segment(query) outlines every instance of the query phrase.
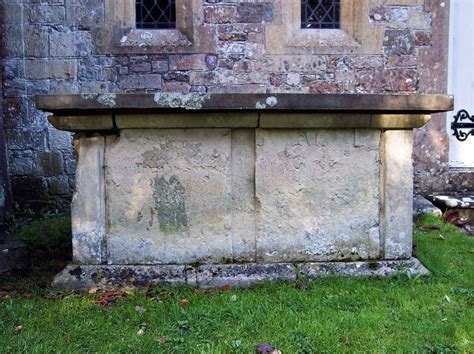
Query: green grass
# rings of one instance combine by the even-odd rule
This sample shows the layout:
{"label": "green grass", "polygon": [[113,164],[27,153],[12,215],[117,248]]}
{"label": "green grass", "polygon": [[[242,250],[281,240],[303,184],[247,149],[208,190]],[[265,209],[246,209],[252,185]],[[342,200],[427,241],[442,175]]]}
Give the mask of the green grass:
{"label": "green grass", "polygon": [[[0,352],[164,352],[187,353],[254,352],[256,344],[267,341],[284,353],[341,352],[474,352],[474,238],[462,234],[454,227],[432,217],[425,217],[419,223],[420,229],[415,230],[416,256],[434,273],[431,277],[423,278],[400,275],[393,279],[351,279],[327,278],[312,282],[308,287],[299,287],[292,284],[271,284],[243,290],[233,289],[226,291],[198,292],[185,288],[159,288],[127,292],[112,305],[107,308],[97,305],[96,301],[104,299],[104,294],[51,293],[47,289],[24,280],[11,281],[0,286],[9,290],[9,296],[0,301]],[[56,229],[39,223],[34,227],[52,231]],[[146,309],[144,313],[136,312],[136,305]],[[431,230],[430,225],[439,225],[440,229]],[[182,305],[182,299],[188,299],[189,305]],[[141,329],[145,330],[143,337],[136,333]],[[23,330],[15,332],[15,327],[20,325]]]}

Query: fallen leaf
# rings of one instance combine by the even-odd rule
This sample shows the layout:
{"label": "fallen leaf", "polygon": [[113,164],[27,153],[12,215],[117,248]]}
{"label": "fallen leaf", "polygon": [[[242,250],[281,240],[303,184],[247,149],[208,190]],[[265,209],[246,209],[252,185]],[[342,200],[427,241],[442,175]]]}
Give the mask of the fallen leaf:
{"label": "fallen leaf", "polygon": [[158,336],[154,338],[156,339],[155,340],[163,344],[167,343],[167,338],[164,336]]}
{"label": "fallen leaf", "polygon": [[145,332],[145,329],[141,328],[137,333],[138,336],[144,336]]}
{"label": "fallen leaf", "polygon": [[94,294],[97,293],[98,289],[99,288],[91,288],[88,293],[90,294]]}
{"label": "fallen leaf", "polygon": [[227,284],[223,286],[221,290],[221,292],[226,292],[230,290],[231,290],[232,286],[228,284]]}
{"label": "fallen leaf", "polygon": [[443,235],[439,234],[438,239],[443,240],[445,240],[445,237]]}
{"label": "fallen leaf", "polygon": [[94,301],[94,303],[101,306],[105,309],[106,309],[114,304],[115,304],[117,299],[125,297],[124,293],[120,291],[106,291],[102,293],[101,292],[98,298]]}
{"label": "fallen leaf", "polygon": [[461,216],[458,211],[456,211],[451,209],[446,212],[445,217],[447,222],[454,225],[459,226],[465,225],[469,220],[466,218]]}
{"label": "fallen leaf", "polygon": [[14,331],[16,334],[20,333],[22,331],[23,327],[22,325],[17,325],[19,326],[15,326]]}
{"label": "fallen leaf", "polygon": [[137,305],[136,307],[135,305],[135,311],[139,313],[143,313],[146,312],[146,309],[142,307]]}
{"label": "fallen leaf", "polygon": [[30,292],[26,291],[19,291],[17,294],[18,296],[23,298],[27,298],[27,299],[32,297],[34,295]]}
{"label": "fallen leaf", "polygon": [[125,290],[125,294],[128,296],[130,296],[134,295],[134,292],[131,290]]}
{"label": "fallen leaf", "polygon": [[438,225],[427,225],[429,226],[426,226],[422,227],[424,226],[419,227],[419,230],[423,232],[426,232],[432,230],[439,230],[440,228],[440,226]]}
{"label": "fallen leaf", "polygon": [[194,294],[201,295],[211,293],[211,290],[201,289],[194,289]]}
{"label": "fallen leaf", "polygon": [[180,301],[180,305],[184,307],[189,305],[190,303],[188,299],[181,299]]}
{"label": "fallen leaf", "polygon": [[235,302],[237,301],[237,295],[232,295],[230,299],[230,301]]}
{"label": "fallen leaf", "polygon": [[448,295],[445,295],[445,298],[448,303],[451,303],[450,299]]}
{"label": "fallen leaf", "polygon": [[175,294],[173,292],[167,291],[162,291],[164,292],[160,292],[157,297],[158,299],[163,300],[161,299],[166,299],[171,297]]}

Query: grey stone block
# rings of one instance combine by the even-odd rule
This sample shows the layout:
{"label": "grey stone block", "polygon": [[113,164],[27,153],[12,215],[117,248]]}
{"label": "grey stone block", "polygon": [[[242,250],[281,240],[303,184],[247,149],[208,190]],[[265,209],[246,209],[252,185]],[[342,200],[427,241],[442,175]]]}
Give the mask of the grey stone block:
{"label": "grey stone block", "polygon": [[413,135],[412,131],[385,131],[382,136],[382,147],[383,159],[381,184],[383,189],[382,194],[381,207],[381,231],[383,247],[383,258],[388,259],[406,259],[412,257],[413,207],[413,177],[412,154]]}
{"label": "grey stone block", "polygon": [[76,174],[76,190],[73,197],[71,210],[72,226],[73,260],[79,264],[99,264],[105,261],[105,196],[104,173],[104,161],[105,139],[103,136],[83,136],[74,140],[78,156]]}
{"label": "grey stone block", "polygon": [[61,6],[49,6],[45,4],[38,5],[30,5],[30,22],[35,23],[45,24],[50,23],[59,24],[64,23],[65,19],[65,8]]}
{"label": "grey stone block", "polygon": [[74,31],[72,32],[57,32],[51,33],[49,37],[50,53],[51,57],[72,57],[85,56],[91,53],[91,38],[90,33],[78,31]]}
{"label": "grey stone block", "polygon": [[77,79],[78,65],[77,61],[73,60],[65,60],[53,59],[49,60],[45,59],[30,59],[25,61],[25,65],[26,69],[25,75],[27,79]]}
{"label": "grey stone block", "polygon": [[9,234],[4,231],[0,231],[0,276],[14,275],[15,274],[24,272],[28,270],[30,266],[30,261],[28,248],[23,242],[19,241],[14,238]]}
{"label": "grey stone block", "polygon": [[[107,140],[106,161],[107,208],[108,222],[108,261],[114,264],[155,264],[166,263],[189,264],[195,262],[216,262],[233,259],[233,221],[231,217],[233,184],[231,173],[232,139],[230,129],[191,129],[121,130],[120,138],[115,140],[111,137]],[[137,140],[141,141],[140,146],[136,145]]]}
{"label": "grey stone block", "polygon": [[416,195],[414,196],[413,205],[413,214],[415,218],[421,216],[425,214],[433,215],[439,217],[441,217],[443,213],[442,213],[441,209],[440,209],[434,205],[428,200],[422,196],[420,195]]}
{"label": "grey stone block", "polygon": [[29,57],[47,57],[49,48],[48,45],[48,31],[46,28],[38,27],[33,27],[24,29],[24,45],[25,55]]}
{"label": "grey stone block", "polygon": [[[379,215],[379,175],[380,156],[377,147],[380,140],[380,132],[375,130],[365,130],[364,146],[354,146],[355,134],[354,130],[296,129],[284,129],[274,130],[258,129],[256,133],[256,195],[258,208],[256,245],[258,261],[271,262],[356,260],[378,258],[380,254]],[[360,130],[356,136],[362,135]]]}
{"label": "grey stone block", "polygon": [[60,175],[64,173],[64,167],[62,155],[59,151],[39,151],[36,155],[35,161],[35,165],[41,170],[41,174],[48,177],[53,176]]}

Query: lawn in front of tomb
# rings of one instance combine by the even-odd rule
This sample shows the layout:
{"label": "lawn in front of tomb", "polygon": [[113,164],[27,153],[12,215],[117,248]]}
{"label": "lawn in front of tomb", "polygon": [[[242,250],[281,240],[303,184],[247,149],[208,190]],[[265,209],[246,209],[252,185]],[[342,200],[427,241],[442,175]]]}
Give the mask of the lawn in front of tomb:
{"label": "lawn in front of tomb", "polygon": [[301,278],[294,284],[283,283],[263,285],[248,289],[225,288],[208,291],[183,287],[157,287],[146,289],[123,289],[112,292],[93,291],[89,293],[57,292],[47,287],[55,273],[67,262],[70,239],[70,217],[54,215],[35,220],[13,227],[13,234],[27,243],[32,250],[33,272],[18,279],[0,280],[0,352],[143,352],[206,353],[253,352],[259,343],[267,342],[284,353],[343,352],[474,352],[474,238],[463,234],[455,227],[437,218],[426,216],[418,221],[414,233],[415,255],[433,274],[429,277],[410,277],[403,273],[392,279],[341,278],[331,277],[310,282]]}

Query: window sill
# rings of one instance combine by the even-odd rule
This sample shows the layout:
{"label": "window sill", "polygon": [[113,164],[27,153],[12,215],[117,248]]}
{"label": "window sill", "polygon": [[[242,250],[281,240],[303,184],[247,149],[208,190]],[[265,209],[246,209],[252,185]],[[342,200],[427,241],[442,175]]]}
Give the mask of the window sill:
{"label": "window sill", "polygon": [[181,32],[175,29],[151,30],[137,29],[133,29],[120,38],[120,47],[140,47],[144,48],[155,47],[168,47],[171,49],[192,47],[193,43]]}

